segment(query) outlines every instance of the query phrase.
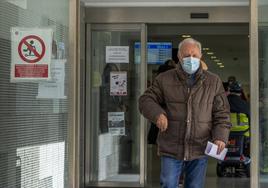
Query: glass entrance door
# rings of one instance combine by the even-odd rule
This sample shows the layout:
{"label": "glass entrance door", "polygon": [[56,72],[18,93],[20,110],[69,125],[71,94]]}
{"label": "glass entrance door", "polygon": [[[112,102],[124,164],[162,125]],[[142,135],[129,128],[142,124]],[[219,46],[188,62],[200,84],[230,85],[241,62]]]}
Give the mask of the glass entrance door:
{"label": "glass entrance door", "polygon": [[87,76],[86,89],[86,128],[85,139],[86,137],[85,176],[86,182],[88,186],[138,186],[144,184],[143,179],[144,159],[142,158],[144,149],[141,142],[144,142],[144,126],[141,126],[142,118],[138,110],[138,99],[142,91],[143,80],[144,76],[141,75],[143,63],[141,56],[141,47],[146,45],[141,40],[142,27],[139,25],[88,25],[88,43],[86,78]]}

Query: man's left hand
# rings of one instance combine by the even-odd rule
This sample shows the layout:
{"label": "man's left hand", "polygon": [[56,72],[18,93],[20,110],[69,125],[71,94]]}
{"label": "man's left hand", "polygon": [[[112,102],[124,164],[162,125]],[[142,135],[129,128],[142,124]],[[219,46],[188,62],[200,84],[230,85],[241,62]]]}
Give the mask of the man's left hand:
{"label": "man's left hand", "polygon": [[222,152],[226,145],[223,141],[219,140],[215,140],[214,143],[215,144],[218,146],[217,154],[220,154]]}

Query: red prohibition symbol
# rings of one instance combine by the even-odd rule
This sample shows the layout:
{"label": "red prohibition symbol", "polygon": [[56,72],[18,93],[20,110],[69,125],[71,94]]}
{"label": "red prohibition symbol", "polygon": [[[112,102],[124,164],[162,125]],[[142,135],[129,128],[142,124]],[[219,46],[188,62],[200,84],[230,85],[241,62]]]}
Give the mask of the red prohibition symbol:
{"label": "red prohibition symbol", "polygon": [[[20,42],[18,46],[18,52],[21,59],[28,63],[35,63],[41,60],[43,57],[45,53],[45,44],[43,40],[39,37],[35,35],[30,35],[25,37],[20,41]],[[37,41],[40,43],[41,48],[41,52],[38,52],[33,44],[35,39]],[[26,45],[27,49],[22,49],[23,45]],[[23,54],[22,51],[27,52],[29,53],[27,54]],[[26,40],[30,40],[30,44],[28,41]],[[35,57],[33,58],[28,58],[30,57]]]}

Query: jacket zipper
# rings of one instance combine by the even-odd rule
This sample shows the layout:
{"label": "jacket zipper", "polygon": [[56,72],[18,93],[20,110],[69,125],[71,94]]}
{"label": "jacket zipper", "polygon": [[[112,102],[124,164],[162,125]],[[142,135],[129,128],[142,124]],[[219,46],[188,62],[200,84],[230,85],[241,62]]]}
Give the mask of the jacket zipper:
{"label": "jacket zipper", "polygon": [[[188,160],[189,156],[189,147],[187,146],[187,149],[184,154],[184,160]],[[191,88],[189,87],[187,87],[188,98],[187,105],[188,106],[189,99],[191,98],[190,93],[191,95]],[[191,122],[192,116],[191,118],[187,116],[187,129],[188,127]],[[203,80],[201,80],[201,86],[203,84]],[[185,148],[187,144],[188,146],[187,142],[185,142],[185,146]],[[190,136],[191,129],[189,132],[189,138]],[[188,139],[184,140],[186,141]]]}
{"label": "jacket zipper", "polygon": [[[185,147],[187,148],[184,155],[184,160],[188,160],[189,154],[189,149],[187,145],[188,145],[186,141],[189,139],[186,139],[185,142]],[[190,96],[191,88],[189,87],[187,87],[188,98],[187,105],[188,107],[188,102],[190,98]],[[188,112],[187,115],[187,120],[186,125],[187,123],[186,132],[189,126],[190,120],[190,118],[188,116]],[[189,110],[188,108],[187,112]]]}

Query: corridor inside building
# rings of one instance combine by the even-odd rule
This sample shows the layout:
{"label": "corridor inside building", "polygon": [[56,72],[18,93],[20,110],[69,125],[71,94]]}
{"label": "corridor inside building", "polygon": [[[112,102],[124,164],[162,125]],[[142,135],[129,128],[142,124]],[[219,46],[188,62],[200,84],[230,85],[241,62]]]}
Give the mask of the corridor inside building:
{"label": "corridor inside building", "polygon": [[[247,101],[249,102],[250,93],[249,88],[250,79],[249,74],[249,28],[248,24],[215,24],[211,25],[207,24],[184,24],[180,25],[158,24],[153,24],[148,26],[148,44],[155,43],[170,43],[172,46],[172,59],[177,62],[178,43],[185,38],[191,37],[201,42],[202,48],[203,59],[207,66],[209,71],[220,76],[223,82],[227,82],[229,77],[235,77],[242,87]],[[228,188],[242,187],[249,188],[250,186],[250,178],[246,176],[245,172],[238,172],[235,174],[230,174],[225,177],[217,177],[217,160],[210,157],[208,164],[206,182],[206,187],[221,188],[229,187]],[[157,146],[152,144],[148,144],[147,151],[148,157],[147,161],[148,165],[147,171],[148,175],[148,187],[160,187],[159,176],[160,178],[160,159],[157,155]],[[149,83],[152,83],[157,71],[159,64],[148,63],[147,67],[148,71],[148,77]],[[149,59],[152,55],[149,49],[147,49],[148,57]]]}

